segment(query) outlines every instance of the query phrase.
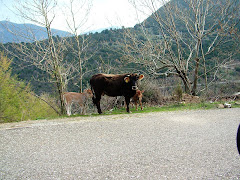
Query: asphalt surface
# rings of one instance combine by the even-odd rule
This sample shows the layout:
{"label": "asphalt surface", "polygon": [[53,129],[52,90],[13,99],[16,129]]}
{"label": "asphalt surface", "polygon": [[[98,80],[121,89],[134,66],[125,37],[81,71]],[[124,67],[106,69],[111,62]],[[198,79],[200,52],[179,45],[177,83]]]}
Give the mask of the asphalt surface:
{"label": "asphalt surface", "polygon": [[17,123],[4,124],[0,124],[0,179],[45,179],[43,180],[53,179],[140,179],[144,180],[151,179],[240,179],[240,158],[236,146],[236,137],[238,126],[240,122],[240,108],[226,109],[171,112],[140,114],[119,115],[88,117],[71,118],[51,120],[30,121]]}

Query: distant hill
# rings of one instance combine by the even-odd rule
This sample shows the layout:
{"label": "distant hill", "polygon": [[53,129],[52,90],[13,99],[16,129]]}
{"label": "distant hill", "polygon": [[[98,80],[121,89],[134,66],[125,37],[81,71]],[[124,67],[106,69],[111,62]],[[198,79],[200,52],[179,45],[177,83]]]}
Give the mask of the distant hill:
{"label": "distant hill", "polygon": [[[0,43],[4,43],[15,42],[17,43],[22,42],[32,42],[35,40],[40,40],[47,39],[47,33],[45,28],[43,27],[31,24],[20,24],[14,23],[7,21],[0,21]],[[70,35],[70,33],[65,31],[54,29],[52,29],[52,32],[54,36],[56,36],[65,37]]]}
{"label": "distant hill", "polygon": [[[82,53],[82,55],[90,55],[88,60],[85,65],[85,73],[83,81],[84,86],[87,87],[90,77],[95,73],[108,73],[143,72],[148,72],[147,66],[145,67],[137,63],[129,62],[128,56],[125,56],[125,45],[129,39],[125,34],[126,31],[132,33],[144,44],[147,40],[142,32],[141,25],[144,25],[148,33],[149,39],[156,40],[160,39],[159,25],[153,17],[152,14],[141,23],[134,26],[134,28],[112,28],[103,30],[101,29],[89,32],[84,35],[84,38],[88,40],[89,44],[86,52]],[[13,67],[13,73],[26,82],[30,82],[33,90],[38,94],[45,92],[51,93],[54,92],[54,84],[49,82],[44,82],[49,76],[47,73],[39,69],[32,64],[28,64],[19,60],[18,55],[13,58],[12,69]],[[218,46],[214,53],[211,54],[206,57],[206,63],[209,67],[216,66],[215,61],[211,60],[216,56],[218,61],[220,60],[224,60],[223,53],[228,52],[225,54],[235,54],[236,48],[238,53],[239,46],[236,41],[239,39],[232,40],[230,36],[226,36],[224,40],[231,40],[231,43],[225,43]],[[239,52],[238,54],[231,57],[231,59],[236,63],[230,68],[222,68],[221,72],[221,79],[239,79],[240,68],[238,67],[240,59]],[[64,50],[64,60],[70,65],[77,58],[73,49],[77,47],[75,39],[72,35],[63,39],[69,44],[73,46]],[[47,36],[40,36],[41,33],[44,34],[44,28],[37,26],[27,24],[16,26],[20,29],[23,29],[27,27],[30,29],[35,29],[35,34],[39,35],[38,39],[46,39]],[[69,91],[78,91],[79,89],[77,85],[79,81],[79,75],[74,74],[75,78],[73,78],[69,81],[68,88]],[[188,34],[185,24],[180,21],[176,21],[176,28],[187,40]],[[12,43],[8,43],[1,46],[0,44],[0,51],[2,51],[11,58],[11,54],[5,51],[4,47],[14,52],[16,44]],[[168,3],[177,3],[179,7],[187,7],[184,0],[172,0]],[[69,34],[63,31],[53,30],[54,35],[57,35],[61,37],[67,36]],[[4,29],[2,27],[3,22],[0,22],[0,42],[3,42],[2,37]],[[157,11],[163,18],[165,14],[164,7],[160,7]],[[213,78],[211,72],[208,71],[209,79]],[[202,43],[208,43],[208,40],[213,37],[207,37],[209,38]],[[239,35],[240,22],[237,26],[238,32]],[[207,25],[212,22],[209,18]],[[47,43],[47,41],[43,41],[39,43]],[[19,57],[25,55],[19,53]],[[203,68],[201,68],[201,74],[203,74]],[[188,69],[192,70],[193,65]],[[28,28],[26,31],[18,31],[21,32],[27,32]],[[12,35],[10,32],[9,39]],[[8,35],[4,35],[5,39]],[[214,73],[214,77],[218,78]],[[4,42],[11,42],[10,40]],[[58,38],[54,38],[56,41]],[[173,52],[175,50],[173,46]],[[194,60],[192,64],[194,65]],[[10,24],[14,24],[7,22]]]}
{"label": "distant hill", "polygon": [[96,33],[100,33],[105,30],[111,30],[116,29],[114,30],[119,29],[121,29],[123,27],[115,26],[111,26],[109,27],[101,28],[88,31],[83,33],[84,34],[91,34],[89,33],[93,34]]}

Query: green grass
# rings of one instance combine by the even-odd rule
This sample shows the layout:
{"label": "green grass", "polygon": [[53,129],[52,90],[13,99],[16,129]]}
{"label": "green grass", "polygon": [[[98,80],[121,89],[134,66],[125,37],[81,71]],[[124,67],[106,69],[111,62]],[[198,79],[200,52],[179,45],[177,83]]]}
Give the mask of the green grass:
{"label": "green grass", "polygon": [[[180,104],[182,103],[168,105],[162,106],[145,106],[143,110],[140,110],[140,107],[138,111],[135,110],[135,107],[130,106],[131,108],[130,109],[131,113],[142,113],[161,112],[179,111],[186,110],[191,110],[206,109],[204,110],[211,109],[216,109],[218,104],[223,103],[221,102],[210,103],[208,102],[200,102],[202,103],[198,103]],[[121,107],[123,108],[116,108],[110,111],[104,111],[102,115],[107,116],[107,115],[111,115],[128,114],[126,111],[125,107]],[[69,116],[65,115],[63,116],[51,117],[47,118],[48,120],[61,118],[65,118],[84,117],[90,117],[99,116],[99,114],[97,113],[91,113],[93,114],[83,115],[77,114]],[[232,102],[232,108],[240,108],[240,105],[235,104],[235,102]],[[237,102],[240,104],[240,101]]]}
{"label": "green grass", "polygon": [[[216,109],[218,104],[223,103],[221,102],[210,103],[208,102],[200,102],[202,103],[198,103],[180,104],[182,103],[168,105],[162,106],[145,106],[143,110],[140,110],[140,107],[138,111],[135,110],[135,107],[130,106],[131,108],[130,109],[131,113],[142,113],[161,112],[180,111],[185,110],[189,110],[208,109]],[[47,118],[42,117],[38,118],[36,118],[36,120],[47,119],[49,120],[54,119],[67,118],[82,117],[86,117],[99,116],[99,114],[97,113],[93,113],[89,115],[79,115],[81,114],[71,115],[70,117],[66,115],[60,116],[50,116]],[[128,114],[126,111],[126,110],[123,106],[123,108],[115,108],[114,110],[110,111],[104,111],[102,115],[109,115]],[[239,104],[235,104],[235,102],[232,102],[232,108],[240,108],[240,102],[240,101],[238,101]]]}
{"label": "green grass", "polygon": [[[134,108],[130,108],[130,111],[133,113],[142,113],[159,112],[175,111],[188,110],[206,109],[212,109],[217,108],[217,104],[221,104],[219,102],[213,103],[206,102],[203,102],[199,103],[179,104],[175,104],[163,106],[152,106],[144,107],[143,111],[139,109],[138,111],[135,110],[135,106]],[[127,114],[126,110],[125,108],[121,108],[119,109],[115,109],[112,111],[107,111],[103,113],[103,115],[107,115],[122,114]],[[236,102],[232,103],[232,108],[240,108],[240,105],[235,104],[235,103]]]}

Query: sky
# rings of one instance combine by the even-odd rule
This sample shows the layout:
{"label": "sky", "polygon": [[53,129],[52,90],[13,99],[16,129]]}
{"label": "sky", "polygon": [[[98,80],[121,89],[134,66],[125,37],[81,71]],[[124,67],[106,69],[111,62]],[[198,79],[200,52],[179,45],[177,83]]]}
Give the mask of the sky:
{"label": "sky", "polygon": [[[83,23],[79,29],[79,33],[92,31],[112,27],[131,27],[147,18],[151,13],[136,13],[136,9],[130,4],[128,0],[92,0],[92,3],[89,4],[90,0],[85,0],[87,2],[81,9],[81,4],[77,3],[73,5],[75,12],[79,12],[76,16],[77,21],[80,22],[85,18],[81,17],[84,13],[87,6],[85,5],[91,4],[90,12],[87,17],[87,22]],[[7,20],[16,23],[34,23],[24,20],[16,14],[16,7],[19,6],[17,2],[22,0],[0,0],[0,21]],[[55,17],[52,23],[52,28],[68,31],[70,31],[69,27],[67,27],[66,18],[70,23],[69,14],[69,6],[69,0],[58,0],[58,6],[62,8],[54,10]],[[25,2],[30,1],[30,3],[34,1],[32,0],[21,1]],[[83,2],[84,0],[77,0]]]}

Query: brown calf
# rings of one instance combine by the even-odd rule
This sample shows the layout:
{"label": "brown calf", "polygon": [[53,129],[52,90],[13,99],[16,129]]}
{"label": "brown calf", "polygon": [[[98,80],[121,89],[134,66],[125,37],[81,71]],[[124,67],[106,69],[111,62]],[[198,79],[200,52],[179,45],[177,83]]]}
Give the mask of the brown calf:
{"label": "brown calf", "polygon": [[135,104],[136,110],[138,110],[138,100],[141,107],[141,110],[143,110],[142,103],[142,95],[143,97],[142,92],[143,94],[144,90],[140,91],[141,90],[136,90],[136,94],[132,97],[134,98],[132,98]]}
{"label": "brown calf", "polygon": [[63,97],[65,105],[67,111],[67,115],[70,116],[71,114],[71,107],[73,103],[78,103],[81,109],[81,114],[85,114],[84,113],[86,102],[88,98],[92,98],[93,96],[93,94],[91,90],[89,89],[85,89],[83,93],[69,92],[65,92],[63,95]]}

